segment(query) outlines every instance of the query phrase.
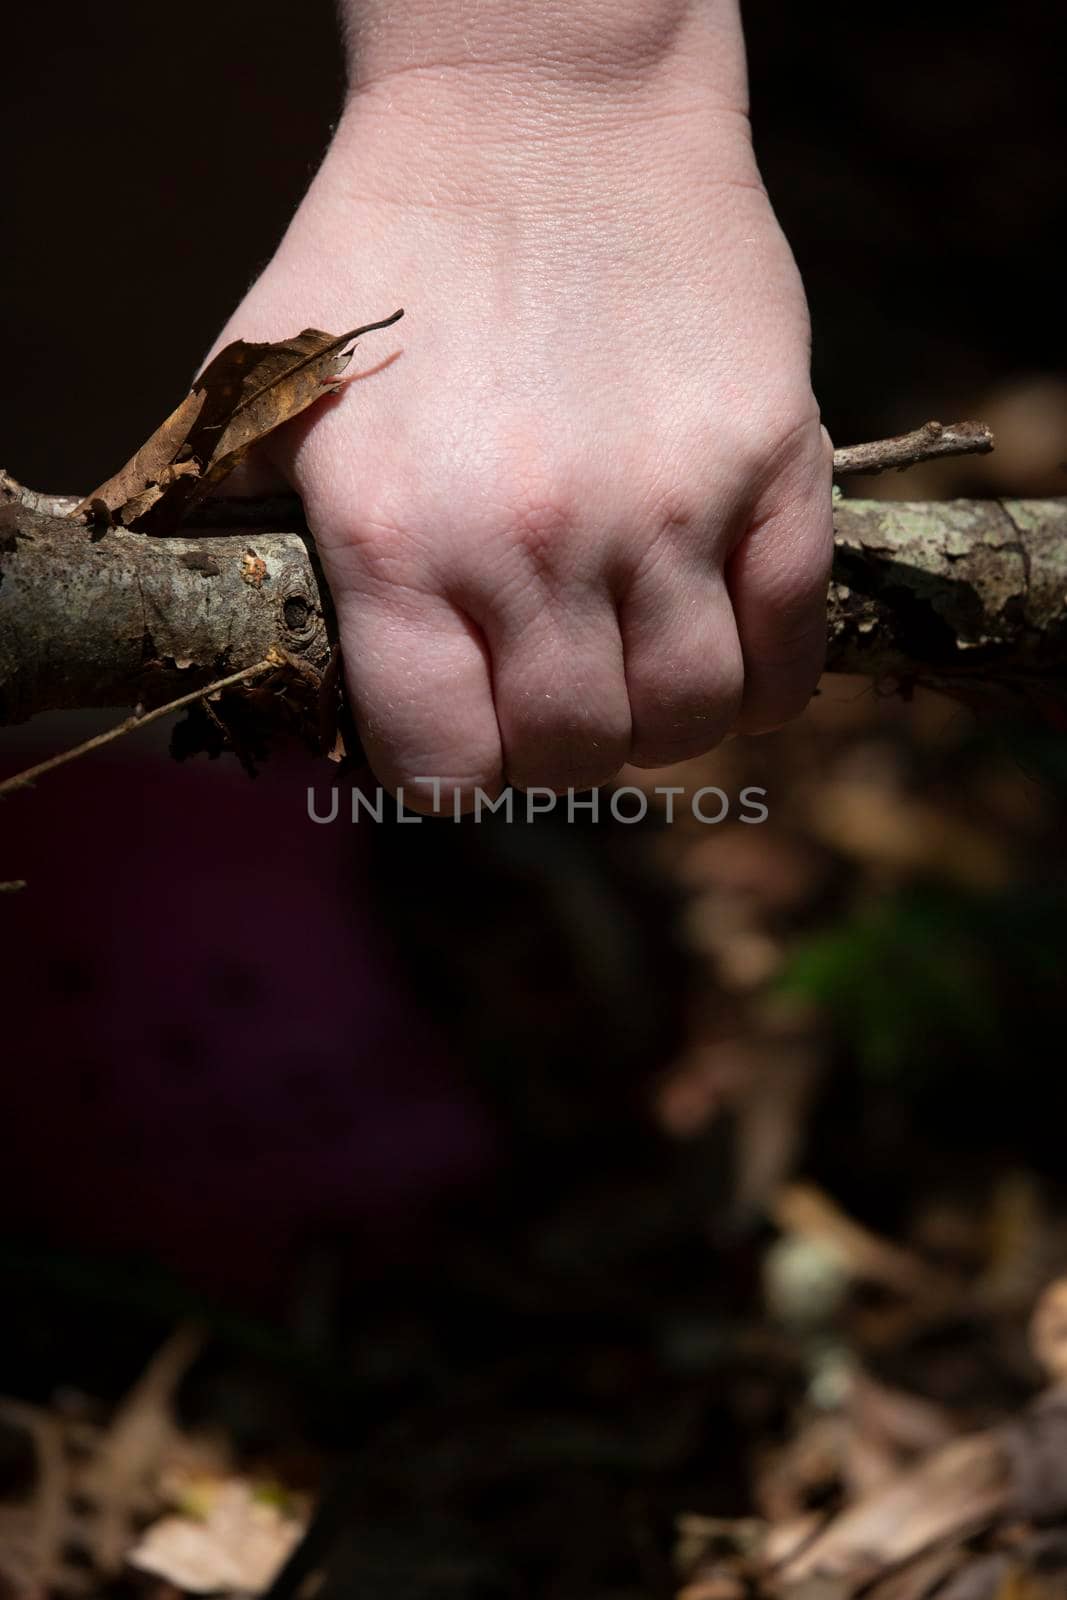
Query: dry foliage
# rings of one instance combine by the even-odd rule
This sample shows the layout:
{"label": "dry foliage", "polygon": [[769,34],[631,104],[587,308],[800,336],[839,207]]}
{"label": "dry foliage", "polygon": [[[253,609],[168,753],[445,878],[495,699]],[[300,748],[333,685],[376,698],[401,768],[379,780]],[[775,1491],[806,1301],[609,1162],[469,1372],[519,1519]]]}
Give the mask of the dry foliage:
{"label": "dry foliage", "polygon": [[400,310],[391,317],[336,336],[311,327],[288,339],[270,343],[232,342],[219,352],[196,380],[190,393],[121,469],[78,503],[71,515],[156,534],[172,533],[194,506],[220,484],[254,444],[328,394],[335,393],[360,335],[392,324],[403,314]]}

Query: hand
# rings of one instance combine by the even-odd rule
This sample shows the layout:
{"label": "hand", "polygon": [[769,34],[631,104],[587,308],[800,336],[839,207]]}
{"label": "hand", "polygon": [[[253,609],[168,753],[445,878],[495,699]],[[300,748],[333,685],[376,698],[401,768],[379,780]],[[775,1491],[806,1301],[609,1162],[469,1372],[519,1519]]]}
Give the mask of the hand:
{"label": "hand", "polygon": [[337,610],[351,699],[367,755],[379,779],[421,810],[433,802],[416,777],[439,777],[447,810],[456,785],[469,807],[475,787],[590,787],[610,780],[625,761],[657,767],[707,751],[730,731],[764,731],[797,714],[809,700],[822,660],[831,540],[831,450],[810,388],[808,319],[799,275],[758,179],[744,113],[684,74],[592,92],[515,88],[460,70],[387,76],[351,99],[319,173],[275,256],[220,338],[276,339],[310,323],[333,331],[405,308],[404,322],[358,346],[348,387],[269,440],[270,459],[303,498]]}

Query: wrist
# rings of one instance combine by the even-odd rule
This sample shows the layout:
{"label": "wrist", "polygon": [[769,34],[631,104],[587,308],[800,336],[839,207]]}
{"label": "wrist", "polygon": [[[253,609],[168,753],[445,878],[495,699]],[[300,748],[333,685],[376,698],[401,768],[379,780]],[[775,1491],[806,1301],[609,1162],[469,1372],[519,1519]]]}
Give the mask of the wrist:
{"label": "wrist", "polygon": [[[510,1],[511,31],[492,32],[499,0],[438,0],[431,16],[415,0],[389,5],[351,3],[359,18],[348,96],[328,162],[336,180],[331,187],[366,199],[514,214],[562,208],[576,220],[587,195],[601,208],[616,191],[623,212],[646,180],[668,196],[673,185],[714,180],[743,185],[759,184],[748,126],[744,46],[734,0],[613,0],[613,23],[597,31],[595,59],[587,32],[603,0],[569,0],[562,20],[553,4]],[[468,31],[458,36],[458,13],[471,12]]]}
{"label": "wrist", "polygon": [[473,6],[469,0],[341,0],[349,97],[359,97],[387,84],[391,95],[405,79],[418,87],[450,87],[475,99],[550,96],[564,88],[570,94],[632,93],[681,79],[716,94],[722,102],[740,110],[747,106],[744,46],[737,0],[480,0]]}

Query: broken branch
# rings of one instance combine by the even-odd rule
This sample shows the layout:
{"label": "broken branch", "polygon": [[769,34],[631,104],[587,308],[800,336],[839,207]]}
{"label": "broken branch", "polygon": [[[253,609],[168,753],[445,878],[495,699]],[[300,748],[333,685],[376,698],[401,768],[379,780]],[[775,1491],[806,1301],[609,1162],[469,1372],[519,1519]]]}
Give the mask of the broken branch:
{"label": "broken branch", "polygon": [[887,439],[834,450],[833,469],[835,478],[851,474],[875,475],[890,469],[903,470],[924,461],[949,456],[990,453],[996,443],[991,430],[985,423],[969,421],[945,425],[937,421],[930,421],[914,431]]}

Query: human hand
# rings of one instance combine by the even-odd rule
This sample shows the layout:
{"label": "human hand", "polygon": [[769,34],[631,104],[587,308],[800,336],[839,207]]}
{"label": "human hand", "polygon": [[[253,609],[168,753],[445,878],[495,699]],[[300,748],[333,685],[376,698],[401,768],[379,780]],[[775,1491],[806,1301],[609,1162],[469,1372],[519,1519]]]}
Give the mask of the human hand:
{"label": "human hand", "polygon": [[810,389],[807,311],[798,273],[758,179],[743,109],[686,71],[580,91],[460,70],[384,74],[350,99],[332,145],[278,252],[219,338],[275,339],[307,324],[339,328],[405,307],[398,329],[356,350],[356,381],[266,442],[272,463],[302,496],[337,610],[351,701],[367,755],[379,779],[420,810],[432,805],[415,778],[438,777],[444,805],[510,785],[587,788],[610,780],[625,761],[656,767],[704,752],[730,731],[759,731],[784,722],[806,705],[821,665],[831,541],[831,451]]}

